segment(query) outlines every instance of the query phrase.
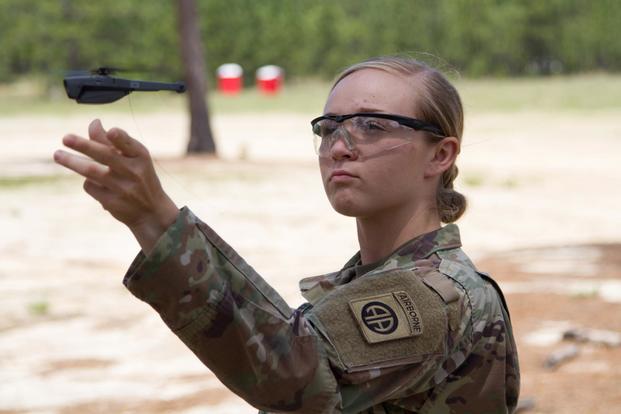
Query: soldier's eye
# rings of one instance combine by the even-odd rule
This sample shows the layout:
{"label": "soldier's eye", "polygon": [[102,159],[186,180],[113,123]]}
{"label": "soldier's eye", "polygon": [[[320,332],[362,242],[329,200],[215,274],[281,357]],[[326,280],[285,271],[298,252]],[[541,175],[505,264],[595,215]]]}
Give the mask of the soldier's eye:
{"label": "soldier's eye", "polygon": [[357,130],[364,134],[371,135],[377,134],[390,131],[390,125],[384,120],[379,118],[365,117],[359,117],[354,119],[353,123]]}

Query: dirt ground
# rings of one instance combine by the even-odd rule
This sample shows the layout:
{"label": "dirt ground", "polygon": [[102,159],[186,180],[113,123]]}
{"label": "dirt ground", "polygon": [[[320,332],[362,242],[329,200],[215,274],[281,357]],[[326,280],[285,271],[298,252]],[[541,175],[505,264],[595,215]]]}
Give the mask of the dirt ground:
{"label": "dirt ground", "polygon": [[[64,132],[85,133],[93,109],[68,117],[0,118],[0,316],[0,414],[183,413],[249,413],[257,411],[232,394],[171,334],[151,309],[131,296],[121,285],[122,276],[139,248],[128,232],[82,192],[81,182],[49,161]],[[621,331],[621,125],[621,110],[587,114],[526,112],[475,114],[468,119],[457,187],[469,197],[469,210],[459,223],[465,248],[481,269],[491,273],[505,290],[518,342],[522,372],[522,398],[534,404],[531,413],[611,413],[621,404],[621,348],[562,340],[563,331],[571,327]],[[296,290],[299,278],[338,269],[356,250],[355,223],[334,213],[326,202],[316,168],[307,116],[285,114],[223,115],[214,119],[221,159],[181,158],[187,122],[183,114],[160,113],[148,115],[105,115],[104,126],[121,125],[152,149],[163,184],[179,205],[187,205],[213,227],[251,263],[294,307],[303,301]],[[579,354],[551,370],[542,366],[551,353],[575,343]]]}

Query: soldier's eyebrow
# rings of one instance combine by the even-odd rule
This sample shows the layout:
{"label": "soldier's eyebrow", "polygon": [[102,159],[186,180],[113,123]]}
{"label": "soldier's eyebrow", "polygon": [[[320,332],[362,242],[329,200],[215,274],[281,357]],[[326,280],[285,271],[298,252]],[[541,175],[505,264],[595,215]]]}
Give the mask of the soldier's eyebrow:
{"label": "soldier's eyebrow", "polygon": [[364,112],[371,113],[386,113],[388,112],[384,110],[371,107],[367,107],[363,106],[364,107],[359,107],[357,111],[355,112],[359,112],[366,113]]}
{"label": "soldier's eyebrow", "polygon": [[[375,108],[369,107],[359,107],[354,111],[349,113],[388,113],[387,111]],[[346,115],[343,113],[327,112],[322,115],[327,116],[331,116]]]}

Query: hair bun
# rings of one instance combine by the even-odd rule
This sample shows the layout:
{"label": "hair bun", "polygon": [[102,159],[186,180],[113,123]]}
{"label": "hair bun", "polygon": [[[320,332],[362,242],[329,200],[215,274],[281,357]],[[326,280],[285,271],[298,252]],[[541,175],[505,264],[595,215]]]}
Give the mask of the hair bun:
{"label": "hair bun", "polygon": [[440,188],[438,193],[437,200],[438,212],[442,223],[452,223],[459,219],[465,211],[467,207],[467,201],[464,195],[450,188]]}

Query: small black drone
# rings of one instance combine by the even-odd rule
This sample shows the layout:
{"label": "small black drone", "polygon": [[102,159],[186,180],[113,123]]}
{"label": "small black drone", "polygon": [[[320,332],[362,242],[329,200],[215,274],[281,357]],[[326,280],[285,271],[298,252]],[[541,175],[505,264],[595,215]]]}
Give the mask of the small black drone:
{"label": "small black drone", "polygon": [[65,77],[63,83],[69,99],[75,99],[78,103],[89,104],[101,104],[114,102],[134,91],[157,91],[168,90],[182,93],[186,90],[184,82],[169,83],[133,80],[118,78],[110,76],[119,69],[106,67],[101,67],[87,74],[71,75]]}

